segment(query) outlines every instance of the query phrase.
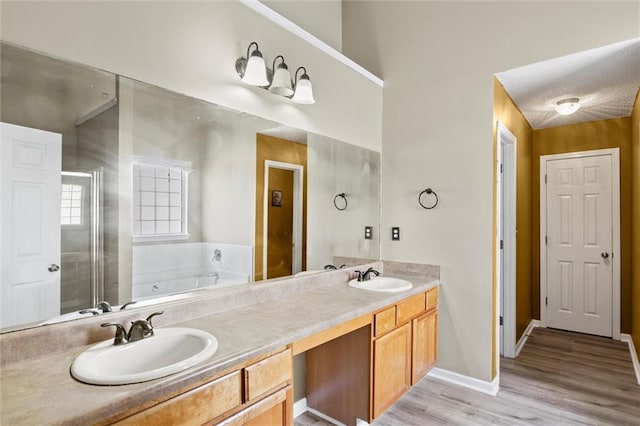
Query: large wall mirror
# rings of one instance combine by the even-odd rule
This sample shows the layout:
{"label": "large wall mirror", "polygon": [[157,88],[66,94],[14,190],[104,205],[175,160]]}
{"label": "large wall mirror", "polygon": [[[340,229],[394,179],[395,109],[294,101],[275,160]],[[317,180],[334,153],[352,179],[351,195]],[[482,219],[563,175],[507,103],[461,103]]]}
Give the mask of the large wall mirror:
{"label": "large wall mirror", "polygon": [[[2,150],[0,172],[2,190],[0,263],[2,294],[0,328],[4,331],[103,314],[104,301],[115,307],[134,301],[130,308],[169,299],[175,293],[217,291],[239,285],[258,285],[263,280],[322,270],[333,261],[333,255],[378,259],[379,251],[380,153],[205,102],[128,78],[3,43],[1,47],[1,94]],[[373,226],[373,239],[365,239],[365,226]]]}

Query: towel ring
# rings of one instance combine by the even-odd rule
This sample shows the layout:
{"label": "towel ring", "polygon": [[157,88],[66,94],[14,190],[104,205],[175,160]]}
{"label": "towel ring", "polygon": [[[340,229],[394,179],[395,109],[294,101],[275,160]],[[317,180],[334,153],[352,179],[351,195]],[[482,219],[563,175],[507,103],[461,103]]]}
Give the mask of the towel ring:
{"label": "towel ring", "polygon": [[[421,207],[425,209],[431,209],[435,208],[438,204],[439,200],[438,196],[435,191],[434,192],[431,188],[427,188],[420,193],[418,197],[418,201]],[[423,194],[431,195],[432,194],[435,198],[435,203],[434,203],[430,206],[426,206],[426,205],[422,203],[422,198]]]}
{"label": "towel ring", "polygon": [[[334,205],[336,209],[342,211],[346,209],[348,204],[347,200],[346,195],[345,193],[338,193],[334,198]],[[342,208],[338,206],[338,198],[342,198],[344,202],[344,206]]]}

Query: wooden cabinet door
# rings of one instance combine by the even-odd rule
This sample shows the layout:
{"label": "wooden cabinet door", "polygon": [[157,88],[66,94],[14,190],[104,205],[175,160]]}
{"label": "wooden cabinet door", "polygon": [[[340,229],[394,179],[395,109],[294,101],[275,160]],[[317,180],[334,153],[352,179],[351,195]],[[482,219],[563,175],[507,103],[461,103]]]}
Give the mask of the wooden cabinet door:
{"label": "wooden cabinet door", "polygon": [[436,364],[437,346],[437,310],[433,310],[417,318],[412,321],[413,331],[412,366],[412,384],[416,383]]}
{"label": "wooden cabinet door", "polygon": [[374,341],[374,372],[373,413],[374,418],[379,416],[403,394],[408,390],[411,385],[411,323],[408,323]]}

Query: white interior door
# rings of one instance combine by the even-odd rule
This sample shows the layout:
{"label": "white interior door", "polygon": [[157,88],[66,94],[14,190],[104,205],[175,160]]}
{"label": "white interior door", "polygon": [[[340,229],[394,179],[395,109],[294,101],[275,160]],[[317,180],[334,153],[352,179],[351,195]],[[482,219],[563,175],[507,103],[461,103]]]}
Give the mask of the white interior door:
{"label": "white interior door", "polygon": [[61,135],[39,130],[0,122],[2,153],[0,164],[0,186],[2,190],[0,209],[0,266],[2,294],[0,326],[5,327],[42,320],[60,314],[60,245]]}
{"label": "white interior door", "polygon": [[613,262],[619,261],[613,258],[614,237],[613,232],[613,202],[612,155],[593,155],[573,158],[558,158],[546,161],[546,272],[546,301],[546,326],[556,328],[610,337],[613,333]]}

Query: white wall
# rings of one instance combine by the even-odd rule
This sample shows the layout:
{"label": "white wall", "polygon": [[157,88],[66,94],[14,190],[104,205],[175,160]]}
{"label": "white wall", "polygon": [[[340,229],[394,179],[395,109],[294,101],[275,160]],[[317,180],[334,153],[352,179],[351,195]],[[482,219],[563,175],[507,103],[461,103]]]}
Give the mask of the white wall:
{"label": "white wall", "polygon": [[[313,134],[308,134],[307,217],[307,270],[322,269],[324,265],[333,264],[333,256],[342,256],[379,259],[380,254],[379,250],[380,236],[379,216],[380,206],[380,157],[379,153]],[[334,207],[334,197],[340,193],[346,193],[347,208],[341,212]],[[364,240],[364,226],[373,226],[373,240]]]}
{"label": "white wall", "polygon": [[[441,264],[442,292],[440,302],[438,367],[488,381],[492,379],[492,135],[493,74],[515,67],[635,37],[639,34],[638,2],[607,2],[344,2],[343,7],[343,47],[346,55],[384,78],[382,153],[383,162],[381,251],[383,259]],[[437,209],[426,211],[417,204],[417,195],[427,187],[432,187],[441,198]],[[390,226],[401,226],[402,241],[390,242]]]}
{"label": "white wall", "polygon": [[293,1],[289,0],[285,1],[279,0],[262,0],[262,2],[269,7],[326,43],[338,51],[342,51],[342,0],[305,0]]}
{"label": "white wall", "polygon": [[[106,70],[269,119],[378,151],[380,150],[382,89],[364,77],[236,1],[181,2],[1,2],[1,39],[32,49]],[[243,85],[235,72],[235,59],[246,54],[247,45],[254,40],[258,42],[267,62],[271,62],[276,55],[283,54],[293,72],[300,64],[306,67],[313,83],[317,104],[310,106],[299,106],[262,90]]]}

